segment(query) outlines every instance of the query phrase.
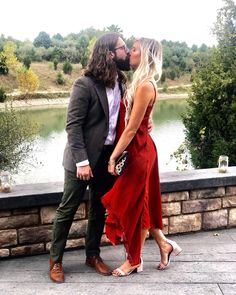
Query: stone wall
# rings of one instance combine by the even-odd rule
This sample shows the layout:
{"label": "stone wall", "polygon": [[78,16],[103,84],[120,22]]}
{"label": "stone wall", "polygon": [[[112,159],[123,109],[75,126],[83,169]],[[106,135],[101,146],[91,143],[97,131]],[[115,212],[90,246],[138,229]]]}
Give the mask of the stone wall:
{"label": "stone wall", "polygon": [[[161,183],[163,208],[164,234],[174,234],[204,230],[226,228],[232,227],[236,226],[236,167],[230,167],[228,174],[220,174],[214,169],[197,170],[189,172],[181,172],[165,173],[161,174]],[[48,252],[50,245],[53,219],[55,215],[55,211],[62,195],[62,183],[47,184],[27,185],[16,186],[12,192],[8,194],[0,193],[0,257],[13,257],[17,256],[43,253]],[[86,193],[83,202],[77,211],[70,231],[67,243],[66,248],[78,248],[84,246],[87,225],[88,205],[88,197]],[[104,233],[102,243],[107,245],[108,241]]]}
{"label": "stone wall", "polygon": [[164,232],[167,234],[172,234],[197,231],[223,228],[236,226],[236,186],[231,186],[227,187],[211,188],[197,190],[178,192],[167,193],[162,195],[163,209],[163,218],[165,226]]}

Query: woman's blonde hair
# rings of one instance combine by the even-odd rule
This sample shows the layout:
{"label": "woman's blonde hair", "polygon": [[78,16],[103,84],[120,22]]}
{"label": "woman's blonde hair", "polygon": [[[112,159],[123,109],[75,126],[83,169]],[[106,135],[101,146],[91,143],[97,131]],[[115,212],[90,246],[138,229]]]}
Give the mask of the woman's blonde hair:
{"label": "woman's blonde hair", "polygon": [[125,96],[126,104],[126,123],[127,123],[132,109],[134,96],[138,86],[148,79],[155,79],[157,83],[160,79],[162,71],[162,47],[161,43],[153,39],[145,38],[141,38],[136,40],[140,43],[140,50],[141,56],[140,63],[138,67],[135,71],[133,75],[133,79],[128,88]]}

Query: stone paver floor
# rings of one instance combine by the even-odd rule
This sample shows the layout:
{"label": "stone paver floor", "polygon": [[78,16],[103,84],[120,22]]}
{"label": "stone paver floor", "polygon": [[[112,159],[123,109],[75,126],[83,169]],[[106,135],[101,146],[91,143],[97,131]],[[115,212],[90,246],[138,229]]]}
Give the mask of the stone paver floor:
{"label": "stone paver floor", "polygon": [[[101,295],[105,294],[120,295],[162,294],[163,295],[172,294],[176,295],[183,294],[197,295],[206,294],[222,294],[229,295],[236,294],[236,228],[186,234],[170,237],[176,241],[183,248],[183,252],[178,257],[172,257],[170,268],[164,271],[159,271],[155,269],[159,260],[159,253],[154,240],[147,240],[145,246],[143,253],[144,263],[144,271],[139,274],[133,274],[127,277],[117,278],[112,276],[108,277],[99,275],[84,264],[85,256],[84,249],[65,252],[64,263],[64,268],[66,275],[66,283],[62,284],[53,284],[48,277],[48,254],[4,260],[0,260],[0,295],[14,294],[19,295],[29,295],[33,294],[42,295],[55,294],[62,295],[79,295],[92,294]],[[102,248],[102,256],[105,261],[114,268],[120,265],[123,259],[124,254],[122,246],[107,246]]]}

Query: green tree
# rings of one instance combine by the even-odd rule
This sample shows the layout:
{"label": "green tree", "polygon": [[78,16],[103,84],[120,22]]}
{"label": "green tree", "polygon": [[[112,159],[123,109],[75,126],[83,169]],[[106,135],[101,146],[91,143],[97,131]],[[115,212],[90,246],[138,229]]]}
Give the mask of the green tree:
{"label": "green tree", "polygon": [[52,42],[51,43],[51,39],[49,35],[50,34],[46,34],[48,33],[41,31],[43,32],[40,32],[38,36],[34,39],[33,43],[35,47],[41,47],[48,48],[50,47]]}
{"label": "green tree", "polygon": [[16,51],[16,54],[19,60],[22,61],[26,58],[30,58],[32,62],[33,61],[37,60],[36,57],[36,49],[31,41],[27,40],[25,41],[23,41],[19,46]]}
{"label": "green tree", "polygon": [[123,32],[123,30],[117,25],[112,24],[112,25],[109,26],[105,28],[105,31],[114,32],[122,34]]}
{"label": "green tree", "polygon": [[52,39],[58,40],[59,41],[63,41],[63,37],[60,33],[56,33],[58,34],[53,35]]}
{"label": "green tree", "polygon": [[231,165],[236,165],[236,71],[236,4],[231,0],[224,0],[225,6],[219,10],[216,23],[214,29],[218,42],[217,48],[213,50],[208,61],[199,67],[193,79],[192,94],[188,101],[188,110],[184,117],[184,124],[186,128],[186,143],[190,152],[193,165],[197,168],[202,168],[215,167],[217,164],[217,160],[220,154],[226,154],[229,156]]}
{"label": "green tree", "polygon": [[11,106],[9,107],[5,106],[5,111],[0,113],[0,170],[9,170],[16,171],[20,164],[24,162],[26,158],[31,151],[33,147],[33,142],[37,133],[37,126],[29,121],[26,117],[22,115],[21,111],[15,111]]}

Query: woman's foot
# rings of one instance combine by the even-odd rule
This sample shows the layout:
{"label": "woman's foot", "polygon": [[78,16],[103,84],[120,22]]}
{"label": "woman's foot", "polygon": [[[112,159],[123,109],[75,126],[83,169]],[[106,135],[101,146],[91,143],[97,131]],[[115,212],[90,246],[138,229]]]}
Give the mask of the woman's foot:
{"label": "woman's foot", "polygon": [[180,254],[182,250],[178,245],[177,243],[171,240],[167,239],[166,240],[160,248],[161,261],[158,266],[157,269],[159,270],[163,270],[167,268],[169,266],[170,262],[170,256],[172,253],[173,252],[176,256]]}
{"label": "woman's foot", "polygon": [[127,276],[131,274],[133,272],[139,272],[143,271],[143,262],[141,258],[141,263],[137,265],[133,266],[131,266],[130,262],[129,264],[129,260],[126,260],[120,267],[113,270],[112,275],[118,277],[123,276]]}

